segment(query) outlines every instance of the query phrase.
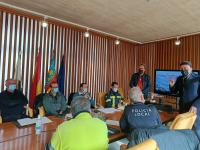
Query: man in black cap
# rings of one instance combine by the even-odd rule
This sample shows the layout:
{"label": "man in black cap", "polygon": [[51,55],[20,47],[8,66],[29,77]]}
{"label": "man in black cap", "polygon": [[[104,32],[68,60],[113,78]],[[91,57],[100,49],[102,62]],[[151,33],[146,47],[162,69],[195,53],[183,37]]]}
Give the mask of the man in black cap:
{"label": "man in black cap", "polygon": [[200,79],[199,75],[196,74],[192,72],[192,65],[190,61],[184,61],[180,64],[180,68],[182,76],[179,76],[176,81],[175,84],[173,80],[171,80],[169,84],[171,92],[177,94],[180,98],[179,105],[179,109],[180,113],[183,113],[189,111],[197,113],[197,119],[194,126],[198,133],[199,138],[200,136]]}

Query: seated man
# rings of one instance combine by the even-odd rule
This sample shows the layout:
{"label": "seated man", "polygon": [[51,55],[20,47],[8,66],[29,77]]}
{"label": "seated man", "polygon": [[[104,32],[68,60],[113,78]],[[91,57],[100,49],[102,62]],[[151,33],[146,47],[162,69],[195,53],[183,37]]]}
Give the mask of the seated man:
{"label": "seated man", "polygon": [[159,114],[156,108],[152,105],[145,105],[144,103],[145,101],[142,93],[139,87],[133,87],[129,92],[129,99],[130,97],[131,104],[125,107],[124,111],[120,120],[120,127],[122,130],[123,131],[129,133],[133,130],[139,128],[154,128],[162,126],[162,125]]}
{"label": "seated man", "polygon": [[8,79],[6,82],[6,90],[1,92],[0,95],[0,110],[3,121],[3,122],[8,121],[14,121],[18,119],[26,117],[26,110],[25,108],[28,102],[27,98],[24,95],[21,91],[16,90],[16,85],[17,81],[12,79]]}
{"label": "seated man", "polygon": [[118,106],[121,102],[122,97],[118,91],[118,87],[119,87],[117,82],[112,82],[111,86],[112,86],[110,90],[105,96],[105,107],[111,107],[115,108],[118,107]]}
{"label": "seated man", "polygon": [[54,150],[107,150],[108,146],[108,139],[107,134],[108,132],[106,124],[104,122],[97,118],[92,118],[91,114],[90,113],[90,104],[87,98],[86,98],[82,96],[78,96],[73,99],[71,104],[71,108],[73,119],[70,120],[65,122],[58,126],[58,127],[51,140],[50,144],[48,145],[49,149]]}
{"label": "seated man", "polygon": [[89,99],[91,106],[92,107],[94,108],[95,106],[95,101],[96,100],[92,99],[91,95],[88,91],[88,87],[87,83],[81,83],[80,86],[79,91],[73,94],[73,98],[77,97],[78,96],[83,96]]}
{"label": "seated man", "polygon": [[63,115],[65,112],[67,108],[66,99],[63,95],[59,92],[58,85],[57,83],[51,83],[51,92],[44,95],[43,100],[43,104],[45,111],[46,114],[49,115]]}

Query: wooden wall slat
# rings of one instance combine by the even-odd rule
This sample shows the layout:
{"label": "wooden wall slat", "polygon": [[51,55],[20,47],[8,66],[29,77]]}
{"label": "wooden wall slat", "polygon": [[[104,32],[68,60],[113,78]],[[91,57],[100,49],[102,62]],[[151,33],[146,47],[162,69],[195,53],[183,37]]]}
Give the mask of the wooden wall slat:
{"label": "wooden wall slat", "polygon": [[137,71],[138,64],[145,63],[147,67],[147,73],[150,74],[153,84],[154,78],[154,69],[179,69],[179,63],[184,60],[190,60],[193,64],[193,69],[200,69],[200,35],[195,35],[181,38],[181,46],[175,46],[174,43],[175,39],[138,45],[124,41],[121,41],[120,45],[115,45],[114,40],[116,39],[92,32],[89,38],[84,37],[84,31],[74,27],[67,25],[50,22],[49,26],[45,29],[41,27],[41,23],[39,18],[18,14],[11,13],[7,10],[1,10],[0,13],[0,76],[0,91],[5,89],[4,83],[6,79],[14,76],[15,66],[17,62],[19,52],[21,51],[22,71],[22,79],[23,91],[29,98],[30,92],[30,84],[35,68],[36,55],[39,49],[42,53],[42,67],[41,76],[43,88],[43,93],[47,74],[50,64],[50,60],[54,49],[55,53],[56,70],[58,74],[63,53],[65,56],[65,95],[67,96],[72,92],[77,91],[81,82],[87,82],[89,86],[92,96],[96,98],[98,92],[108,91],[112,81],[117,81],[124,90],[126,96],[129,88],[129,82],[132,74]]}

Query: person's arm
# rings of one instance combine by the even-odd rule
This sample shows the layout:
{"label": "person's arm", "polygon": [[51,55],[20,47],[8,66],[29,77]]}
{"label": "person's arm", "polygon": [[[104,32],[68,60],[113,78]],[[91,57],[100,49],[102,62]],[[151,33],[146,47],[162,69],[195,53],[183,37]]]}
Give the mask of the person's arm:
{"label": "person's arm", "polygon": [[136,77],[134,73],[131,77],[130,83],[129,84],[130,88],[131,88],[135,86],[135,83],[133,83],[137,81],[135,81],[136,79]]}
{"label": "person's arm", "polygon": [[[171,93],[176,94],[178,92],[179,88],[179,84],[181,81],[182,80],[181,77],[178,77],[175,83],[174,84],[172,83],[169,84],[169,88]],[[173,82],[175,81],[171,81],[169,82]]]}
{"label": "person's arm", "polygon": [[62,94],[61,97],[61,111],[64,112],[67,108],[67,103],[66,99]]}
{"label": "person's arm", "polygon": [[146,82],[147,82],[146,86],[143,90],[143,93],[147,93],[151,91],[151,83],[150,76],[148,74],[147,77]]}
{"label": "person's arm", "polygon": [[126,113],[126,109],[128,108],[125,107],[124,111],[120,119],[120,123],[119,121],[120,125],[120,127],[123,132],[128,133],[129,132],[128,121],[127,123]]}
{"label": "person's arm", "polygon": [[106,94],[104,100],[105,98],[105,107],[112,107],[112,99],[110,98],[110,94],[108,93]]}
{"label": "person's arm", "polygon": [[157,125],[162,125],[162,120],[161,122],[160,116],[158,112],[158,111],[155,106],[152,106],[152,110],[154,111],[154,116],[155,114],[156,118]]}

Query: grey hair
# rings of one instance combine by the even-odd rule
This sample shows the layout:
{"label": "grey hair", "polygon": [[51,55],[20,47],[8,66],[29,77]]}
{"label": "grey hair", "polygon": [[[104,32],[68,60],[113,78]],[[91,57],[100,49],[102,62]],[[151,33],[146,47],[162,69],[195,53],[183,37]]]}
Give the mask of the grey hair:
{"label": "grey hair", "polygon": [[142,96],[141,98],[142,93],[141,89],[138,87],[134,87],[130,89],[128,95],[132,103],[133,102],[143,102]]}
{"label": "grey hair", "polygon": [[88,100],[89,99],[82,96],[78,96],[74,98],[73,99],[71,103],[71,108],[72,114],[73,116],[78,113],[82,111],[89,111],[90,113],[90,101]]}

